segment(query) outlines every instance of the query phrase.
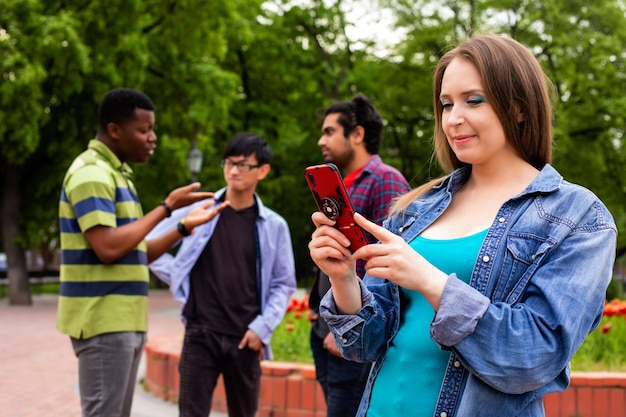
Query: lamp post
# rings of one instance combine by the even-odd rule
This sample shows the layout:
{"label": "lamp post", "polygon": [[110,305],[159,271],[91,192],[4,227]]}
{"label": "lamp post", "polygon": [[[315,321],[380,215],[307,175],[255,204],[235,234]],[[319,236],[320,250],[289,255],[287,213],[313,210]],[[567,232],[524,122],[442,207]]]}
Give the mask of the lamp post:
{"label": "lamp post", "polygon": [[187,166],[189,171],[191,175],[191,182],[197,181],[197,177],[200,172],[202,167],[203,157],[202,152],[197,148],[197,144],[195,140],[192,143],[192,147],[187,155]]}

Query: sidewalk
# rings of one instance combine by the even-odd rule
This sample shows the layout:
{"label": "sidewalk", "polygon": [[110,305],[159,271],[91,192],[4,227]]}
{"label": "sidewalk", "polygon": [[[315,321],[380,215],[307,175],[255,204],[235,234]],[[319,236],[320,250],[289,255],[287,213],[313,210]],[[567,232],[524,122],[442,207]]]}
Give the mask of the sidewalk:
{"label": "sidewalk", "polygon": [[[57,297],[53,295],[33,295],[33,306],[9,306],[6,298],[0,300],[0,351],[3,355],[0,359],[0,417],[38,417],[43,416],[66,417],[81,417],[77,378],[77,360],[74,356],[69,338],[55,330]],[[152,290],[149,297],[149,328],[148,337],[174,333],[183,329],[179,318],[179,308],[167,290]],[[177,405],[162,401],[143,391],[141,385],[136,386],[131,417],[178,417]],[[139,381],[144,376],[145,368],[143,361],[138,376]],[[226,417],[226,414],[213,412],[210,417]]]}

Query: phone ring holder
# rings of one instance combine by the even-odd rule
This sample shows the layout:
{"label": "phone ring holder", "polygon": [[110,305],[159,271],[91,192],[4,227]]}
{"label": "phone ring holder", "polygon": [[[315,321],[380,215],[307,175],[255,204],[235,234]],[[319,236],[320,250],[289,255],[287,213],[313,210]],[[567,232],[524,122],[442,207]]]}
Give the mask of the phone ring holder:
{"label": "phone ring holder", "polygon": [[331,220],[335,221],[339,218],[340,210],[338,203],[333,199],[328,197],[322,198],[321,204],[322,212]]}

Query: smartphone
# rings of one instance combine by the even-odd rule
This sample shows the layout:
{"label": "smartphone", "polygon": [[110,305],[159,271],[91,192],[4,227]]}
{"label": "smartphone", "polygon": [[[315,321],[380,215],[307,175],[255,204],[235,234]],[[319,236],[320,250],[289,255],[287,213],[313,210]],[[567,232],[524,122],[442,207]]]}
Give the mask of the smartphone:
{"label": "smartphone", "polygon": [[318,209],[330,219],[335,221],[335,227],[343,233],[350,241],[349,251],[353,252],[369,243],[362,228],[355,223],[354,218],[354,211],[338,168],[332,163],[310,166],[305,169],[305,177],[312,193]]}

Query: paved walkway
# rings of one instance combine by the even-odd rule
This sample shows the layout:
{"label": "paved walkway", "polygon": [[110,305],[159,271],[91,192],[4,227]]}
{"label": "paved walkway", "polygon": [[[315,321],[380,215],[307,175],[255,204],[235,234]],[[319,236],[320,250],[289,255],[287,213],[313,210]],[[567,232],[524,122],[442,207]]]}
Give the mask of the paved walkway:
{"label": "paved walkway", "polygon": [[[34,295],[32,306],[9,306],[6,298],[0,300],[0,417],[39,417],[43,416],[66,417],[81,417],[77,380],[77,363],[68,337],[58,332],[55,327],[57,303],[57,297],[52,295]],[[183,328],[178,316],[179,308],[167,290],[153,290],[149,297],[149,328],[148,337],[175,333]],[[147,393],[138,385],[135,390],[135,395],[132,411],[132,417],[178,417],[177,405],[162,401]],[[137,379],[144,378],[144,366],[143,361]],[[209,417],[227,417],[222,413],[214,413]]]}

